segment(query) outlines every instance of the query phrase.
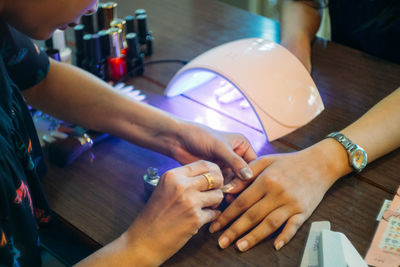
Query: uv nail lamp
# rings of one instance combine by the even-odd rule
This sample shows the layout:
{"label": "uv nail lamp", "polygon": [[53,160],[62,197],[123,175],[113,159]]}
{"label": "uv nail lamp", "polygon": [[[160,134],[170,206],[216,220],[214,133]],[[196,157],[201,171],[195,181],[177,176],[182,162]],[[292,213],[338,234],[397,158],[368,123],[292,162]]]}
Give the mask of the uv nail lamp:
{"label": "uv nail lamp", "polygon": [[205,52],[191,61],[176,73],[168,85],[165,94],[170,98],[181,94],[197,102],[207,106],[247,126],[264,132],[270,142],[277,139],[305,125],[318,115],[325,108],[317,88],[308,72],[297,58],[286,49],[276,43],[262,39],[250,38],[227,43]]}

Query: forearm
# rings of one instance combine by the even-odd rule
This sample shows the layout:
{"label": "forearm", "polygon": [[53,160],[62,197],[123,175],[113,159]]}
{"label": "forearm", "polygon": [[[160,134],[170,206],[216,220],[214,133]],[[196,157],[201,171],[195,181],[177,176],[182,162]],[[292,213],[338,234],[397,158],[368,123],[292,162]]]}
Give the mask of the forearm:
{"label": "forearm", "polygon": [[108,133],[127,140],[134,143],[153,149],[165,154],[169,154],[169,148],[176,139],[176,132],[179,128],[179,121],[174,118],[170,115],[145,104],[133,100],[115,91],[111,86],[97,78],[72,66],[52,61],[51,62],[50,70],[46,78],[38,85],[24,92],[24,95],[30,105],[63,120],[77,124],[95,130]]}
{"label": "forearm", "polygon": [[122,266],[120,267],[129,266],[158,266],[163,262],[157,259],[157,255],[153,255],[152,251],[146,247],[141,245],[139,240],[134,241],[129,238],[127,232],[121,236],[117,239],[110,243],[105,246],[81,261],[75,265],[76,267],[97,266],[99,267],[104,266]]}
{"label": "forearm", "polygon": [[[346,136],[356,144],[362,147],[366,152],[368,156],[368,163],[394,150],[400,146],[400,88],[399,88],[379,102],[359,119],[341,131]],[[331,177],[334,181],[351,172],[352,170],[349,164],[348,157],[345,149],[335,140],[329,138],[321,141],[308,149],[311,153],[323,154],[324,163],[322,168],[327,168],[327,177]]]}
{"label": "forearm", "polygon": [[281,44],[290,50],[293,54],[297,56],[300,60],[308,69],[310,72],[311,66],[310,58],[311,52],[311,43],[314,38],[317,31],[318,31],[321,20],[321,11],[311,4],[314,1],[302,1],[284,0],[281,13]]}

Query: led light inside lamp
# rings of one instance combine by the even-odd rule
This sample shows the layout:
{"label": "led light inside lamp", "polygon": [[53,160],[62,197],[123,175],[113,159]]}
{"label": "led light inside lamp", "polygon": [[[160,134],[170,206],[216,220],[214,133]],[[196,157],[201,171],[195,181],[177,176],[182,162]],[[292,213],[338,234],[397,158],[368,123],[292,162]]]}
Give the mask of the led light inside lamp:
{"label": "led light inside lamp", "polygon": [[[166,96],[171,97],[183,94],[187,97],[211,108],[239,122],[243,125],[264,132],[270,141],[277,139],[305,125],[323,111],[324,106],[317,88],[308,72],[297,58],[279,44],[259,38],[249,38],[228,43],[207,51],[184,66],[172,79],[166,89]],[[226,129],[240,132],[240,129]]]}

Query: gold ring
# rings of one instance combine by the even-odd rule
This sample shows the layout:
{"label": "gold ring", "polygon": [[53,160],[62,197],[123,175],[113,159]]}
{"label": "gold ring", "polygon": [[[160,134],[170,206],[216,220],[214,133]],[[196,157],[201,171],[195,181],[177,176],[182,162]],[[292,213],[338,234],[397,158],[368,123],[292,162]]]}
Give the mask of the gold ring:
{"label": "gold ring", "polygon": [[213,188],[214,184],[214,180],[211,174],[208,172],[209,173],[204,173],[203,176],[207,179],[208,185],[207,191],[208,190],[209,190]]}

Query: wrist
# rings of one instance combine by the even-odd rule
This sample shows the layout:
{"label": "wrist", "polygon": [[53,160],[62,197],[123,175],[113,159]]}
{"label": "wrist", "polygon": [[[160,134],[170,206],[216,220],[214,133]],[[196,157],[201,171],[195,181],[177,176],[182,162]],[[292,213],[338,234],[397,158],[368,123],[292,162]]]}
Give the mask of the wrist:
{"label": "wrist", "polygon": [[321,141],[307,149],[309,153],[311,153],[318,158],[319,165],[317,167],[325,174],[324,177],[326,177],[330,185],[340,178],[349,173],[352,172],[352,168],[350,167],[347,152],[342,145],[332,138],[328,138]]}
{"label": "wrist", "polygon": [[122,243],[125,244],[127,254],[130,258],[129,262],[136,266],[140,262],[140,266],[144,266],[149,267],[162,265],[163,261],[160,256],[160,253],[157,253],[157,249],[154,247],[158,244],[152,244],[152,242],[143,237],[139,234],[133,233],[136,231],[131,228],[129,230],[122,234],[120,238]]}

